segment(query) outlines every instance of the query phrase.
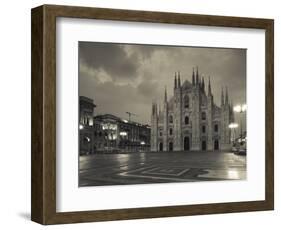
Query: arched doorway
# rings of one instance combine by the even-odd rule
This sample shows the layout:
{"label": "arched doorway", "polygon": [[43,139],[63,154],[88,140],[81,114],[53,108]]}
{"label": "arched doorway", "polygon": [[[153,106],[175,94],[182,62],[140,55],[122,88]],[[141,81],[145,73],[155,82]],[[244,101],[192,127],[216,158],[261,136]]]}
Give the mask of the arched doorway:
{"label": "arched doorway", "polygon": [[159,151],[163,151],[163,143],[161,141],[159,144]]}
{"label": "arched doorway", "polygon": [[214,142],[214,150],[219,150],[219,141],[216,139]]}
{"label": "arched doorway", "polygon": [[207,150],[206,145],[206,140],[203,140],[201,144],[202,146],[201,147],[202,151],[206,151]]}
{"label": "arched doorway", "polygon": [[190,141],[188,136],[184,137],[184,149],[185,151],[189,151],[190,149]]}
{"label": "arched doorway", "polygon": [[169,142],[169,151],[173,151],[173,142]]}

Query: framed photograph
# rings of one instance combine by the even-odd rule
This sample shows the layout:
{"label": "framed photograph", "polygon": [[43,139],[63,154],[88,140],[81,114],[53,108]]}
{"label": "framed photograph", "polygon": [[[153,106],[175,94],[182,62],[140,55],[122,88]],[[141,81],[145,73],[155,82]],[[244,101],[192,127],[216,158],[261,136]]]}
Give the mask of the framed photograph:
{"label": "framed photograph", "polygon": [[55,224],[207,214],[267,210],[274,209],[274,21],[269,19],[248,18],[110,9],[49,5],[32,8],[32,201],[31,220],[43,224]]}

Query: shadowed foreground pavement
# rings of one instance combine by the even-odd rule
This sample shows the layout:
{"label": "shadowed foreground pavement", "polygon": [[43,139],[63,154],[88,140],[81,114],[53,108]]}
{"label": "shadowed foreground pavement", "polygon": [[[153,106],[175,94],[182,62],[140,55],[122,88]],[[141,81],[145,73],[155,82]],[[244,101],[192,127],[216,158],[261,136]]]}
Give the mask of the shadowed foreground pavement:
{"label": "shadowed foreground pavement", "polygon": [[84,156],[80,156],[79,165],[79,186],[119,185],[124,184],[139,184],[156,183],[179,182],[209,181],[220,180],[235,180],[246,179],[246,156],[236,155],[232,153],[212,152],[162,152],[160,153],[141,153],[119,154],[99,154]]}

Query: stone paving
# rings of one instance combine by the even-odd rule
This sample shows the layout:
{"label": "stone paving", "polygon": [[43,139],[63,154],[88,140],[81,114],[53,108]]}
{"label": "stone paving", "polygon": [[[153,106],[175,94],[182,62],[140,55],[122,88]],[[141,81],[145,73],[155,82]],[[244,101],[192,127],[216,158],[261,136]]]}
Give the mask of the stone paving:
{"label": "stone paving", "polygon": [[99,154],[84,156],[80,156],[79,165],[79,186],[90,186],[113,185],[136,184],[179,182],[212,181],[217,180],[246,180],[246,156],[242,156],[227,152],[170,152],[148,153],[112,154]]}

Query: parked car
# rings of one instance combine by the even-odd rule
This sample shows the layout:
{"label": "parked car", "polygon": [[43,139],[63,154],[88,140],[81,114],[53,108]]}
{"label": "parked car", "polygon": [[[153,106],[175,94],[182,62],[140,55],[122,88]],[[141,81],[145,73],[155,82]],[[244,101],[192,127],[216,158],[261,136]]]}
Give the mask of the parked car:
{"label": "parked car", "polygon": [[246,155],[247,149],[247,140],[245,136],[244,138],[240,138],[236,139],[234,143],[233,142],[232,151],[233,153],[242,155]]}
{"label": "parked car", "polygon": [[241,143],[235,142],[232,147],[232,149],[231,149],[233,153],[238,153],[239,152],[240,144]]}
{"label": "parked car", "polygon": [[239,147],[237,146],[232,146],[232,149],[231,149],[233,153],[235,153],[239,152]]}
{"label": "parked car", "polygon": [[240,147],[238,153],[242,155],[246,155],[247,150],[246,141],[243,141],[240,143]]}

